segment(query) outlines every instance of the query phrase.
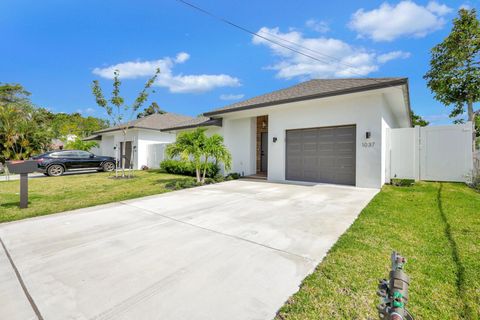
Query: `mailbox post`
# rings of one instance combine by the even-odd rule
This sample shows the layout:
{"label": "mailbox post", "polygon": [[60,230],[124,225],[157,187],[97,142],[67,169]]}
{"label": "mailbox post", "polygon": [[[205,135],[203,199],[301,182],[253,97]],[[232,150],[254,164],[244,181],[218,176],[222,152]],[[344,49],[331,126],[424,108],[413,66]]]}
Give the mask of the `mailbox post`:
{"label": "mailbox post", "polygon": [[20,174],[20,208],[28,208],[28,173],[34,172],[38,170],[38,165],[37,161],[31,160],[21,160],[17,161],[7,161],[6,164],[10,173]]}

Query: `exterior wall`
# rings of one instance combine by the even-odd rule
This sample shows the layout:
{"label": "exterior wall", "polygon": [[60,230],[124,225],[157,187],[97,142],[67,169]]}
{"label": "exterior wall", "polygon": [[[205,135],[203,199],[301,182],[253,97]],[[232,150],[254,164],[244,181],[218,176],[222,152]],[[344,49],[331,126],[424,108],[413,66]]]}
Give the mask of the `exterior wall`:
{"label": "exterior wall", "polygon": [[161,132],[152,130],[138,130],[137,156],[137,160],[135,168],[140,170],[143,165],[149,166],[151,168],[159,168],[160,162],[163,158],[163,154],[148,154],[150,149],[150,153],[154,152],[158,152],[163,153],[163,149],[164,148],[152,148],[152,145],[159,144],[166,144],[174,142],[176,138],[176,134],[174,133]]}
{"label": "exterior wall", "polygon": [[[321,99],[298,102],[273,110],[269,114],[269,165],[268,180],[285,180],[285,174],[286,130],[295,129],[345,125],[356,125],[356,186],[378,188],[383,184],[381,170],[382,166],[381,159],[382,133],[381,118],[381,111],[382,101],[380,95],[363,95],[353,99],[349,97],[338,97],[330,99]],[[370,139],[366,139],[366,131],[372,132]],[[277,137],[277,142],[273,143],[273,137]]]}
{"label": "exterior wall", "polygon": [[[285,181],[286,157],[286,131],[292,129],[347,125],[356,125],[356,186],[363,187],[380,188],[384,182],[384,176],[381,171],[385,166],[382,162],[382,144],[385,131],[382,127],[382,109],[385,103],[380,93],[367,92],[359,94],[303,101],[285,104],[277,106],[261,108],[225,114],[223,118],[223,132],[226,144],[232,154],[234,163],[232,170],[247,175],[254,174],[256,170],[256,116],[268,115],[268,131],[269,135],[268,156],[268,180],[275,181]],[[366,131],[371,132],[371,139],[366,139]],[[277,142],[273,143],[273,137],[277,137]]]}
{"label": "exterior wall", "polygon": [[[161,131],[138,129],[130,129],[127,133],[127,141],[132,141],[132,147],[136,147],[134,150],[133,169],[139,169],[144,165],[155,168],[159,168],[160,161],[157,163],[151,160],[157,158],[158,155],[149,155],[149,145],[151,150],[162,150],[162,148],[152,148],[150,145],[171,143],[175,141],[176,135],[175,133],[160,132]],[[117,157],[119,160],[120,152],[120,143],[123,142],[123,134],[119,131],[104,133],[101,140],[99,150],[97,153],[103,155]]]}
{"label": "exterior wall", "polygon": [[99,144],[99,149],[98,153],[101,155],[114,157],[115,156],[114,145],[114,136],[112,135],[102,135],[102,139]]}
{"label": "exterior wall", "polygon": [[382,94],[382,101],[383,101],[381,109],[382,113],[382,137],[384,137],[382,140],[382,158],[381,162],[382,166],[381,170],[382,174],[382,181],[385,183],[389,183],[391,174],[390,171],[390,163],[391,159],[390,144],[391,139],[390,135],[391,131],[389,129],[395,128],[399,128],[400,126],[395,116],[393,115],[391,106],[390,106],[388,101]]}
{"label": "exterior wall", "polygon": [[232,155],[232,172],[236,172],[242,175],[251,175],[256,173],[256,166],[255,162],[256,154],[256,118],[246,117],[248,118],[232,119],[224,118],[222,131],[217,133],[223,134],[225,144],[231,153]]}
{"label": "exterior wall", "polygon": [[[100,144],[100,152],[102,155],[116,157],[118,162],[120,158],[120,144],[124,139],[123,135],[121,131],[115,131],[113,132],[109,132],[102,134],[102,140]],[[126,141],[132,141],[132,148],[138,144],[138,130],[134,129],[130,129],[127,133]],[[138,153],[134,148],[133,161],[133,168],[138,168]]]}

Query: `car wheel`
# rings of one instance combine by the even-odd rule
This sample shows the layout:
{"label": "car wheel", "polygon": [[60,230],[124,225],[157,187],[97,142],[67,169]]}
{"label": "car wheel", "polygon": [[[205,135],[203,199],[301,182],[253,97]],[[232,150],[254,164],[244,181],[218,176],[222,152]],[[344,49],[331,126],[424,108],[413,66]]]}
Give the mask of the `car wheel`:
{"label": "car wheel", "polygon": [[48,168],[47,172],[49,176],[59,176],[63,175],[63,174],[65,170],[63,166],[59,165],[52,165]]}
{"label": "car wheel", "polygon": [[105,162],[102,167],[103,169],[103,171],[107,172],[111,172],[111,171],[115,170],[115,164],[112,162]]}

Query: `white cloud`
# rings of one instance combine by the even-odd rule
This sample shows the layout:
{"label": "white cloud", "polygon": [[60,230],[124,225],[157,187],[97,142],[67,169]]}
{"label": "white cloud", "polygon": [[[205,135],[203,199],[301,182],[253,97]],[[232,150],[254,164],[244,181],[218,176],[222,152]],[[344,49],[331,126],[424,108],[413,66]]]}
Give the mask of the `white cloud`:
{"label": "white cloud", "polygon": [[311,29],[320,33],[327,33],[330,29],[329,24],[325,21],[319,21],[315,19],[310,19],[305,22],[306,26]]}
{"label": "white cloud", "polygon": [[430,33],[444,27],[446,20],[442,17],[453,10],[445,5],[432,0],[425,6],[421,6],[410,0],[404,0],[393,6],[386,2],[382,4],[379,8],[369,11],[362,9],[356,11],[353,15],[349,25],[353,30],[357,31],[360,37],[367,37],[377,41],[391,41],[402,36],[423,37]]}
{"label": "white cloud", "polygon": [[182,63],[186,61],[190,58],[190,55],[189,54],[184,52],[181,52],[176,56],[175,61],[177,63]]}
{"label": "white cloud", "polygon": [[385,63],[392,60],[399,59],[406,59],[410,57],[411,56],[410,52],[398,51],[393,51],[385,54],[381,54],[377,57],[377,61],[380,63]]}
{"label": "white cloud", "polygon": [[222,100],[238,100],[243,98],[244,96],[244,94],[223,94],[218,97]]}
{"label": "white cloud", "polygon": [[84,115],[90,115],[94,114],[96,110],[94,108],[88,107],[89,108],[81,109],[77,109],[76,112],[81,114]]}
{"label": "white cloud", "polygon": [[[317,61],[279,46],[255,36],[252,40],[255,45],[264,45],[270,48],[273,54],[281,59],[273,65],[266,68],[276,70],[278,78],[290,79],[295,77],[306,78],[358,77],[359,76],[365,76],[379,69],[377,58],[381,57],[374,52],[363,48],[353,47],[347,43],[337,39],[321,37],[317,38],[307,38],[297,31],[292,31],[284,33],[280,32],[278,28],[271,28],[263,27],[258,32],[268,33],[276,37],[271,39],[279,42],[278,38],[284,39],[297,44],[302,45],[298,49],[312,56],[317,57],[321,61]],[[386,60],[392,60],[401,56],[397,56]],[[290,43],[289,47],[294,47]],[[323,53],[321,55],[316,52]],[[307,48],[313,51],[306,50]]]}
{"label": "white cloud", "polygon": [[113,79],[115,69],[119,71],[121,79],[132,79],[152,76],[155,72],[157,68],[160,68],[160,73],[154,85],[168,88],[171,93],[182,93],[205,92],[220,87],[233,87],[240,86],[240,79],[223,74],[211,75],[207,74],[193,75],[173,74],[174,65],[183,63],[190,58],[189,53],[181,52],[174,58],[166,57],[162,59],[147,61],[130,61],[121,63],[103,68],[94,68],[93,73],[104,78]]}
{"label": "white cloud", "polygon": [[436,14],[440,16],[446,15],[452,12],[452,8],[451,8],[444,4],[439,4],[438,2],[434,1],[430,1],[427,5],[427,9],[431,12]]}

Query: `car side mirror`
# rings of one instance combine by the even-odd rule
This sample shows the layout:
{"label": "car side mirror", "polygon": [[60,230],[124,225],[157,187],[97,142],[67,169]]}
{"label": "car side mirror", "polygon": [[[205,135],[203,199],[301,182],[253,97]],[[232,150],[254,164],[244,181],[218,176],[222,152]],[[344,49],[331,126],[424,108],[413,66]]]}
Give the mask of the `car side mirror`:
{"label": "car side mirror", "polygon": [[90,154],[90,158],[94,158],[96,156],[94,154]]}

